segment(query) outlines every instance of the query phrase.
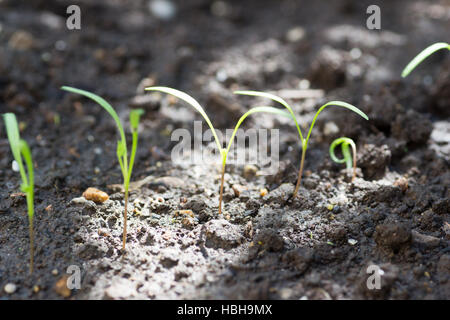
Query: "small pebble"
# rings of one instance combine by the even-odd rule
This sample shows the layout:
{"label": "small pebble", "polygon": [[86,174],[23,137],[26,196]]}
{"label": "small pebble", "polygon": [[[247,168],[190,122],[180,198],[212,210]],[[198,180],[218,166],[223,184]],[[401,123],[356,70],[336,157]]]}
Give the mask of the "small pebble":
{"label": "small pebble", "polygon": [[54,288],[53,288],[56,293],[65,298],[69,297],[71,295],[71,291],[67,286],[67,281],[69,277],[66,275],[62,277],[55,283]]}
{"label": "small pebble", "polygon": [[90,187],[83,193],[83,197],[87,200],[91,200],[97,203],[102,203],[109,199],[109,198],[108,194],[98,189]]}
{"label": "small pebble", "polygon": [[40,291],[40,287],[38,285],[34,285],[36,286],[33,286],[33,291],[34,293],[38,293]]}
{"label": "small pebble", "polygon": [[194,214],[192,210],[179,210],[175,212],[175,216],[188,216],[193,218],[194,216]]}
{"label": "small pebble", "polygon": [[57,269],[53,269],[51,273],[53,274],[51,275],[57,276],[59,272],[58,271]]}
{"label": "small pebble", "polygon": [[243,176],[246,178],[251,178],[255,176],[258,170],[258,168],[256,166],[252,165],[246,165],[244,168],[243,172]]}
{"label": "small pebble", "polygon": [[329,136],[336,134],[339,132],[339,128],[335,123],[330,121],[331,122],[327,122],[324,127],[324,135]]}
{"label": "small pebble", "polygon": [[5,285],[4,290],[7,294],[13,294],[16,290],[17,289],[16,285],[12,283],[9,283]]}
{"label": "small pebble", "polygon": [[357,244],[358,241],[354,239],[348,239],[348,243],[353,246],[353,245]]}
{"label": "small pebble", "polygon": [[298,26],[291,29],[286,33],[286,37],[287,41],[292,42],[292,43],[297,42],[303,39],[305,35],[305,31],[302,27],[298,27]]}
{"label": "small pebble", "polygon": [[158,18],[162,20],[169,20],[173,18],[176,14],[176,7],[174,3],[170,1],[166,0],[153,0],[149,2],[149,8],[152,14]]}
{"label": "small pebble", "polygon": [[261,190],[260,188],[260,196],[263,197],[268,194],[268,190],[266,188],[262,188]]}

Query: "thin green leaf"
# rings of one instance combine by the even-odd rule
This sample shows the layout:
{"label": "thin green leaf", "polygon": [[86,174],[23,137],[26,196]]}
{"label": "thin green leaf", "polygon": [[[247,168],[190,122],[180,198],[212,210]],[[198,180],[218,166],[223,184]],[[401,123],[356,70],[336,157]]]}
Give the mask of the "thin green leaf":
{"label": "thin green leaf", "polygon": [[307,144],[309,140],[313,127],[317,118],[320,113],[324,109],[329,106],[337,106],[345,108],[350,110],[356,113],[362,117],[367,120],[369,120],[368,116],[366,114],[356,107],[352,105],[345,102],[339,101],[331,101],[322,106],[317,112],[314,117],[308,133],[307,137],[305,141],[305,147],[307,147]]}
{"label": "thin green leaf", "polygon": [[[349,149],[349,145],[351,145],[353,149],[357,149],[352,139],[345,137],[340,137],[342,138],[335,139],[330,146],[329,151],[330,156],[334,162],[339,163],[346,163],[346,168],[351,168],[352,166],[352,157]],[[341,145],[342,155],[343,153],[343,158],[341,159],[337,158],[335,154],[335,148],[339,145]]]}
{"label": "thin green leaf", "polygon": [[223,149],[215,130],[209,118],[204,110],[198,102],[193,98],[187,94],[181,91],[172,88],[166,87],[148,87],[144,90],[151,91],[158,91],[170,94],[186,102],[199,112],[205,120],[212,132],[216,142],[218,149],[222,152]]}
{"label": "thin green leaf", "polygon": [[428,47],[421,52],[406,66],[402,72],[401,76],[404,78],[410,74],[420,63],[428,57],[435,52],[439,50],[446,49],[450,50],[450,46],[448,43],[440,42],[441,43],[436,43]]}
{"label": "thin green leaf", "polygon": [[24,184],[28,185],[28,179],[24,167],[21,155],[20,142],[20,136],[17,121],[15,114],[11,113],[4,113],[3,116],[6,128],[7,135],[12,153],[15,160],[19,166],[20,175]]}
{"label": "thin green leaf", "polygon": [[60,89],[70,92],[79,94],[84,96],[98,103],[102,107],[111,115],[115,122],[120,134],[121,139],[118,143],[117,149],[117,153],[119,160],[119,162],[122,172],[124,178],[124,182],[126,182],[128,175],[128,169],[127,148],[125,134],[123,127],[119,118],[117,114],[110,104],[105,100],[101,97],[97,95],[87,91],[67,86],[64,86]]}
{"label": "thin green leaf", "polygon": [[20,150],[23,157],[25,161],[27,167],[28,177],[28,182],[27,182],[23,192],[27,192],[28,214],[30,219],[32,219],[34,214],[34,171],[32,158],[30,149],[28,145],[25,140],[21,139],[20,142]]}
{"label": "thin green leaf", "polygon": [[115,122],[118,128],[122,141],[126,141],[124,132],[123,127],[119,118],[117,114],[110,104],[105,100],[101,97],[97,95],[87,91],[67,86],[64,86],[60,89],[70,92],[79,94],[84,96],[96,102],[101,106],[111,115]]}

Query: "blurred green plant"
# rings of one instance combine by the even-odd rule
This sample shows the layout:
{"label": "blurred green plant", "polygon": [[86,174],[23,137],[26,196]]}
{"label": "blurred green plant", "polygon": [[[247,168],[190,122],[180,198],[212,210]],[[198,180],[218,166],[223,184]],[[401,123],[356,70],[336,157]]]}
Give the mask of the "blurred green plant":
{"label": "blurred green plant", "polygon": [[116,112],[108,102],[99,96],[88,91],[66,86],[64,86],[60,89],[70,92],[82,95],[94,101],[104,108],[111,116],[114,120],[117,126],[120,135],[120,139],[117,143],[117,156],[123,176],[124,191],[125,191],[124,199],[125,203],[124,212],[123,241],[122,249],[125,250],[127,235],[127,212],[128,206],[129,188],[133,166],[134,164],[137,147],[138,137],[138,127],[140,119],[144,112],[142,109],[135,109],[131,111],[129,116],[132,135],[132,146],[130,158],[128,163],[128,152],[124,129]]}
{"label": "blurred green plant", "polygon": [[[34,253],[34,239],[33,228],[34,206],[34,175],[32,157],[30,149],[26,141],[20,138],[19,128],[15,114],[11,113],[5,113],[3,116],[6,127],[6,131],[13,156],[18,166],[22,181],[21,189],[26,195],[28,215],[29,225],[30,251],[30,264],[29,262],[30,275],[33,271]],[[26,165],[26,169],[25,171],[24,161]]]}

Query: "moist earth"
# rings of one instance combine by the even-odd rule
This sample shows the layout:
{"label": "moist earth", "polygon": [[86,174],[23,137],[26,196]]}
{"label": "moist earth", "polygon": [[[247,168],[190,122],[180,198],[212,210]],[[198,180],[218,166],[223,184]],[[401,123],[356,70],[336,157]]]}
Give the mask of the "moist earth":
{"label": "moist earth", "polygon": [[[20,191],[20,175],[11,169],[12,157],[2,122],[0,133],[0,299],[450,299],[450,181],[449,158],[450,56],[440,51],[428,59],[406,79],[400,79],[401,70],[414,55],[433,42],[447,41],[450,11],[448,1],[382,1],[382,30],[368,30],[365,24],[366,10],[372,1],[234,1],[172,1],[173,8],[164,14],[151,10],[150,1],[77,1],[82,10],[82,30],[68,30],[65,24],[70,1],[28,1],[6,0],[0,2],[0,112],[15,112],[20,123],[22,137],[31,145],[36,173],[35,218],[35,267],[32,276],[28,274],[29,242],[25,197]],[[280,129],[280,161],[276,171],[269,174],[262,163],[226,166],[223,215],[218,215],[220,162],[208,164],[178,164],[171,161],[172,132],[179,127],[194,132],[193,120],[201,120],[190,106],[164,95],[144,93],[143,87],[157,84],[179,88],[199,100],[219,130],[230,129],[247,108],[268,101],[232,95],[235,89],[271,91],[285,98],[292,106],[305,132],[320,104],[336,99],[355,104],[371,118],[368,122],[350,112],[333,107],[320,114],[309,143],[302,185],[296,198],[292,197],[302,150],[295,127],[288,120],[261,114],[245,121],[244,128]],[[124,204],[121,173],[116,156],[117,128],[108,114],[99,106],[79,96],[60,91],[61,84],[90,90],[104,97],[116,108],[129,134],[128,115],[130,108],[144,108],[130,195],[126,252],[121,252]],[[351,137],[357,144],[357,177],[352,183],[349,171],[329,158],[328,147],[339,136]],[[109,200],[97,204],[80,196],[89,186],[108,192]],[[382,272],[380,289],[370,290],[367,284],[373,264]],[[81,288],[70,290],[64,286],[75,269],[81,270]]]}

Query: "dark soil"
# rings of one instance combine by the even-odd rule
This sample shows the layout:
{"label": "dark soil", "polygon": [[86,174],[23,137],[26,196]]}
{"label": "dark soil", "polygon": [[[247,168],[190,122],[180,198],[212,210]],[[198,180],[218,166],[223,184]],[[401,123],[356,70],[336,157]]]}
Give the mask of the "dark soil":
{"label": "dark soil", "polygon": [[[5,0],[0,2],[0,113],[14,112],[23,126],[21,135],[31,146],[36,170],[35,271],[28,275],[29,241],[25,199],[20,193],[20,175],[11,170],[12,157],[2,122],[0,133],[0,299],[60,299],[69,294],[56,285],[64,281],[69,265],[78,265],[82,271],[81,289],[70,292],[70,299],[450,299],[450,169],[450,108],[450,56],[447,51],[434,54],[406,79],[400,79],[400,71],[413,56],[432,42],[448,41],[450,9],[448,1],[381,1],[382,31],[365,29],[366,9],[373,1],[230,1],[225,5],[204,0],[176,1],[176,15],[170,20],[160,20],[150,13],[147,1],[76,1],[82,7],[82,31],[69,31],[65,26],[66,8],[72,1],[31,1]],[[143,98],[143,87],[152,83],[179,88],[199,99],[219,129],[232,128],[239,115],[260,100],[233,96],[234,88],[277,92],[291,103],[301,123],[309,123],[317,107],[334,98],[355,104],[370,116],[369,122],[344,110],[330,108],[319,117],[308,148],[304,176],[298,199],[290,200],[300,159],[300,146],[295,127],[284,120],[262,114],[245,123],[246,128],[281,128],[280,169],[275,175],[244,176],[243,166],[226,166],[224,217],[217,216],[220,166],[175,166],[169,158],[173,145],[169,133],[178,127],[193,130],[192,120],[201,118],[183,103],[174,103],[162,95]],[[123,198],[120,169],[116,157],[117,132],[114,122],[102,108],[83,98],[58,90],[62,84],[93,91],[112,103],[128,128],[129,107],[142,107],[147,110],[141,125],[139,145],[132,181],[137,181],[130,195],[127,252],[121,255]],[[327,152],[331,141],[340,135],[354,138],[358,151],[358,177],[352,184],[344,167],[332,162]],[[380,290],[367,290],[367,266],[377,264],[384,272]],[[79,197],[88,186],[107,191],[111,199],[100,205]],[[282,89],[295,89],[302,97],[287,97]],[[236,196],[232,185],[246,186],[247,190]],[[15,293],[5,293],[4,286],[13,283],[16,287]],[[192,210],[194,217],[185,216],[181,210]],[[268,188],[268,194],[261,198],[261,188]]]}

